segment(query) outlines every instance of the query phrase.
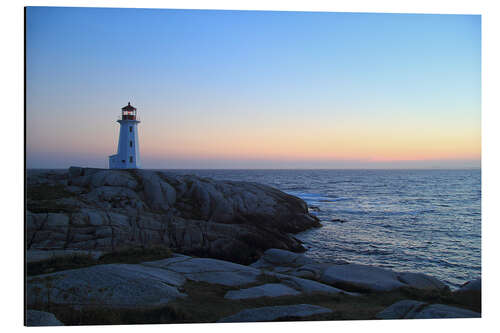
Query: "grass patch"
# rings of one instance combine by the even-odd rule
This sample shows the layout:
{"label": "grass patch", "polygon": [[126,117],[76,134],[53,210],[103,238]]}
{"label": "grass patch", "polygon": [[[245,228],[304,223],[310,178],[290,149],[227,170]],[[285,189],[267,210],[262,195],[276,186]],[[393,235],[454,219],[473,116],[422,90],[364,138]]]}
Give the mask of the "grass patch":
{"label": "grass patch", "polygon": [[231,287],[192,281],[187,281],[184,288],[189,297],[177,300],[163,307],[154,308],[130,309],[88,308],[77,310],[67,307],[51,305],[50,309],[46,308],[40,309],[54,313],[56,317],[67,325],[95,325],[118,324],[154,324],[177,323],[213,323],[220,319],[237,313],[245,309],[268,306],[299,304],[313,304],[332,309],[332,313],[302,318],[289,317],[280,319],[279,321],[290,320],[359,320],[374,319],[375,314],[396,301],[402,299],[401,295],[393,294],[378,299],[375,295],[358,297],[346,295],[332,295],[322,294],[276,297],[272,298],[266,297],[244,300],[228,300],[223,297],[227,291],[235,289]]}
{"label": "grass patch", "polygon": [[120,263],[137,264],[143,262],[163,259],[171,257],[172,253],[168,247],[162,246],[154,246],[150,247],[136,247],[119,250],[104,254],[99,259],[95,259],[91,254],[74,254],[54,257],[43,261],[33,262],[27,264],[27,275],[31,276],[50,273],[64,270],[81,268],[103,264]]}
{"label": "grass patch", "polygon": [[144,247],[133,247],[121,250],[115,251],[105,254],[99,258],[99,263],[124,263],[135,264],[140,263],[146,261],[150,261],[163,259],[168,258],[172,256],[172,252],[169,247],[162,246],[156,245],[158,246]]}
{"label": "grass patch", "polygon": [[70,255],[60,256],[36,262],[27,263],[27,267],[26,271],[28,276],[38,275],[43,274],[64,270],[86,267],[96,265],[97,260],[93,258],[90,254],[72,254]]}
{"label": "grass patch", "polygon": [[[169,305],[171,308],[175,308],[176,315],[170,319],[172,323],[202,323],[215,322],[220,319],[237,313],[243,309],[271,306],[299,304],[312,304],[332,309],[333,313],[310,316],[305,318],[297,318],[293,317],[280,319],[279,321],[292,320],[368,320],[375,319],[375,315],[379,312],[398,301],[406,299],[412,299],[428,303],[439,303],[466,308],[463,304],[456,303],[455,295],[447,291],[427,291],[410,288],[404,288],[388,292],[371,293],[359,296],[354,296],[343,294],[334,295],[322,293],[316,293],[307,295],[289,296],[271,298],[265,297],[243,300],[230,300],[222,298],[226,292],[236,288],[189,281],[184,285],[185,291],[190,297],[184,299],[180,299]],[[271,283],[275,282],[272,276],[261,276],[266,282]],[[480,308],[470,309],[479,312]]]}
{"label": "grass patch", "polygon": [[26,192],[27,200],[27,209],[34,213],[73,213],[79,211],[78,207],[60,202],[60,199],[72,197],[74,196],[74,194],[66,190],[64,185],[60,184],[39,184],[37,185],[28,185]]}
{"label": "grass patch", "polygon": [[51,312],[61,321],[66,325],[122,325],[139,324],[166,323],[175,322],[175,318],[179,318],[179,313],[177,313],[175,307],[169,306],[145,308],[141,309],[105,308],[95,306],[82,309],[77,309],[61,305],[51,305],[50,307],[42,306],[33,308],[37,310]]}
{"label": "grass patch", "polygon": [[27,200],[55,200],[67,197],[73,196],[73,193],[66,190],[64,185],[60,184],[51,185],[45,184],[40,184],[36,185],[28,185],[27,190]]}
{"label": "grass patch", "polygon": [[44,200],[36,201],[28,200],[27,204],[27,208],[30,212],[35,213],[74,213],[79,211],[79,207],[72,205],[65,204],[57,201],[58,200]]}

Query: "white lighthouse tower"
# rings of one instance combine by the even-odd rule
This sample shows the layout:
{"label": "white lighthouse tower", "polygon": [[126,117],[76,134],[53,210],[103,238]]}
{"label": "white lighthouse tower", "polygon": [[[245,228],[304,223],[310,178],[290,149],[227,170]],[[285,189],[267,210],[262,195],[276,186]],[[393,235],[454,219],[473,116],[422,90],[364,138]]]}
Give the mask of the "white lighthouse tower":
{"label": "white lighthouse tower", "polygon": [[137,124],[141,122],[137,118],[136,113],[137,109],[135,107],[131,106],[129,101],[128,105],[122,108],[121,119],[117,120],[120,125],[119,141],[118,143],[117,154],[109,156],[109,169],[131,169],[140,168],[139,142],[138,139],[138,129]]}

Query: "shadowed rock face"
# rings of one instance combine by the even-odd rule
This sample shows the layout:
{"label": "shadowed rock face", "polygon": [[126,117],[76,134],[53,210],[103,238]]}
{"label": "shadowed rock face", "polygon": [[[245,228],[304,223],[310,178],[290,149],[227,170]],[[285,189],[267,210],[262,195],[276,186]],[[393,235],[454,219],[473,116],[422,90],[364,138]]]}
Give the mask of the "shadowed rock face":
{"label": "shadowed rock face", "polygon": [[472,291],[481,292],[481,278],[477,278],[477,279],[470,281],[467,282],[460,287],[458,291],[461,292],[470,292]]}
{"label": "shadowed rock face", "polygon": [[297,305],[275,306],[262,307],[260,308],[246,309],[234,315],[223,318],[218,322],[248,322],[271,321],[283,318],[288,318],[292,317],[297,318],[305,317],[318,314],[331,313],[331,309],[326,308],[319,306],[307,304],[295,304]]}
{"label": "shadowed rock face", "polygon": [[455,307],[441,304],[425,304],[427,303],[411,300],[403,300],[393,304],[376,315],[376,319],[424,319],[447,318],[480,318],[482,314],[465,309]]}
{"label": "shadowed rock face", "polygon": [[147,246],[162,244],[182,253],[213,257],[243,263],[254,262],[267,248],[279,248],[294,251],[304,251],[299,241],[288,234],[302,231],[320,225],[318,219],[308,213],[308,208],[304,201],[267,186],[255,183],[213,180],[194,176],[181,176],[166,172],[146,170],[111,170],[72,167],[67,171],[28,171],[27,190],[27,249],[70,249],[107,251],[130,246]]}

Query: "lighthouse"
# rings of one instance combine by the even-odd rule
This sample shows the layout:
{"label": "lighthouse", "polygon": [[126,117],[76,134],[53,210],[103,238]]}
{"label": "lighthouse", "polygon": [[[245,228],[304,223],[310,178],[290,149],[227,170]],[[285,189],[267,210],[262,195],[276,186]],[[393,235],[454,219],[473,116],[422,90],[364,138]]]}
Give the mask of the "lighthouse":
{"label": "lighthouse", "polygon": [[118,143],[117,154],[109,156],[109,169],[131,169],[140,168],[139,142],[138,139],[138,123],[140,123],[136,116],[137,109],[130,104],[130,101],[127,106],[123,107],[120,119],[116,120],[120,125],[119,139]]}

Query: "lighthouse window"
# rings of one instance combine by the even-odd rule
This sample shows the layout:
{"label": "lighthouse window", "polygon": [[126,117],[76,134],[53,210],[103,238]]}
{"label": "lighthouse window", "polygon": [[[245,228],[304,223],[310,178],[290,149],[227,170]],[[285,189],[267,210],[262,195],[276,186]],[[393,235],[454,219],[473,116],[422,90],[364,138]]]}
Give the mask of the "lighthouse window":
{"label": "lighthouse window", "polygon": [[133,157],[131,155],[129,159],[130,163],[134,162],[133,161]]}
{"label": "lighthouse window", "polygon": [[132,132],[132,126],[130,126],[129,129],[130,132]]}
{"label": "lighthouse window", "polygon": [[132,147],[132,141],[130,141],[130,147]]}

